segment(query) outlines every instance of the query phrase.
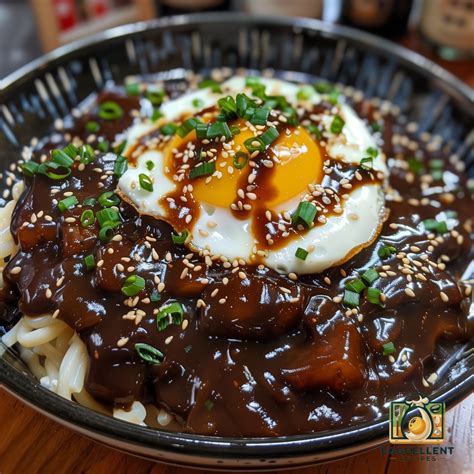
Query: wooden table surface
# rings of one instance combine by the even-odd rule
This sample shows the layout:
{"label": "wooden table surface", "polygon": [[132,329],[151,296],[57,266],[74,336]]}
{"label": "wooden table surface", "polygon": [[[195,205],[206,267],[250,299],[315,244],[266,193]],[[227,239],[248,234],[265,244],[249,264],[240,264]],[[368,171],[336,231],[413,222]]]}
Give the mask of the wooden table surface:
{"label": "wooden table surface", "polygon": [[[0,390],[0,474],[23,473],[115,473],[193,474],[201,471],[172,467],[133,457],[103,446],[59,425],[34,411],[10,395]],[[452,456],[439,456],[435,462],[416,459],[405,460],[395,456],[384,455],[379,448],[342,460],[310,468],[291,471],[296,474],[406,474],[421,473],[440,474],[451,473],[467,474],[474,471],[473,455],[474,409],[474,394],[447,413],[447,436],[446,445],[456,447]],[[414,49],[435,60],[474,88],[474,61],[467,61],[452,63],[438,60],[421,46],[420,39],[412,33],[400,42],[406,46]]]}

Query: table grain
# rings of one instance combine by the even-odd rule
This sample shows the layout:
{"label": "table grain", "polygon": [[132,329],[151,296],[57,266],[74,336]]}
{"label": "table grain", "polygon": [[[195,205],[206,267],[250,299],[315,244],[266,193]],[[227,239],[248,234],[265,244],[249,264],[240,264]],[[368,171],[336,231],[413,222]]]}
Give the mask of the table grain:
{"label": "table grain", "polygon": [[[104,446],[93,441],[66,428],[36,412],[4,391],[0,390],[0,474],[33,473],[85,473],[90,474],[103,473],[198,474],[204,471],[173,467],[134,457]],[[378,448],[341,460],[308,468],[289,471],[295,474],[444,474],[468,474],[474,472],[473,454],[474,414],[474,395],[472,395],[448,412],[446,421],[447,433],[446,445],[455,447],[453,456],[438,456],[437,461],[428,461],[417,459],[408,460],[385,454]],[[464,61],[453,63],[439,60],[426,50],[416,33],[411,33],[400,41],[403,45],[418,51],[437,62],[471,86],[474,87],[474,61]],[[273,471],[276,474],[283,471]]]}

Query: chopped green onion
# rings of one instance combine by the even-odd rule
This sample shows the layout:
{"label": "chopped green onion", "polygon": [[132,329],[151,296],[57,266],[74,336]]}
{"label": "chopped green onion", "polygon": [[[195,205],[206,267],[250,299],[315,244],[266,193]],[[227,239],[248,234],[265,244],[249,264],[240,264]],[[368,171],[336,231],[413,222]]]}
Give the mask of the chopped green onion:
{"label": "chopped green onion", "polygon": [[120,204],[120,200],[118,196],[112,191],[108,191],[100,195],[98,199],[99,204],[103,206],[104,207],[109,207],[116,206]]}
{"label": "chopped green onion", "polygon": [[370,147],[368,148],[367,148],[366,152],[370,157],[375,158],[378,156],[378,152],[377,149]]}
{"label": "chopped green onion", "polygon": [[70,196],[58,202],[58,207],[61,212],[74,208],[78,203],[79,202],[76,196]]}
{"label": "chopped green onion", "polygon": [[109,151],[109,149],[110,145],[108,141],[104,140],[103,140],[98,143],[98,149],[103,153],[105,153]]}
{"label": "chopped green onion", "polygon": [[204,104],[203,100],[199,99],[200,98],[196,98],[192,100],[192,106],[197,109],[198,109],[202,108]]}
{"label": "chopped green onion", "polygon": [[419,175],[423,173],[424,167],[422,162],[416,158],[415,157],[411,157],[407,159],[409,170],[415,174]]}
{"label": "chopped green onion", "polygon": [[91,209],[87,209],[82,212],[80,219],[81,225],[85,228],[90,226],[94,224],[95,222],[95,217],[94,213]]}
{"label": "chopped green onion", "polygon": [[363,158],[360,162],[360,167],[365,170],[372,170],[373,168],[373,158],[369,157],[370,158]]}
{"label": "chopped green onion", "polygon": [[335,89],[329,93],[328,100],[332,105],[336,105],[339,99],[340,93],[338,90]]}
{"label": "chopped green onion", "polygon": [[361,293],[366,287],[365,283],[361,280],[360,279],[356,279],[346,284],[345,289],[349,291],[357,293]]}
{"label": "chopped green onion", "polygon": [[341,133],[345,124],[345,121],[338,115],[336,115],[333,119],[333,120],[330,126],[330,130],[332,133],[337,135]]}
{"label": "chopped green onion", "polygon": [[232,137],[232,134],[226,122],[220,122],[216,121],[208,125],[206,137],[210,139],[213,138],[219,137],[219,138],[223,136],[228,140]]}
{"label": "chopped green onion", "polygon": [[128,141],[124,140],[114,148],[114,153],[117,155],[121,155],[125,149]]}
{"label": "chopped green onion", "polygon": [[81,146],[79,150],[79,154],[81,163],[88,164],[92,163],[94,161],[95,155],[93,148],[88,144],[84,144],[86,145]]}
{"label": "chopped green onion", "polygon": [[265,147],[265,144],[261,141],[260,137],[252,137],[244,141],[244,145],[251,154],[256,151],[264,151]]}
{"label": "chopped green onion", "polygon": [[298,100],[309,100],[314,94],[314,90],[315,89],[310,86],[304,86],[298,90],[296,96]]}
{"label": "chopped green onion", "polygon": [[302,260],[306,260],[307,254],[308,256],[308,251],[300,247],[298,247],[295,253],[295,256],[300,259]]}
{"label": "chopped green onion", "polygon": [[215,171],[215,162],[203,162],[203,164],[199,166],[197,166],[191,169],[189,173],[189,177],[190,179],[194,179],[198,177],[212,175]]}
{"label": "chopped green onion", "polygon": [[329,94],[334,88],[335,87],[331,84],[327,82],[321,82],[314,84],[314,86],[313,86],[316,91],[321,94]]}
{"label": "chopped green onion", "polygon": [[276,140],[279,136],[278,130],[274,127],[269,127],[263,134],[259,136],[260,140],[264,143],[265,146],[268,146]]}
{"label": "chopped green onion", "polygon": [[106,208],[98,211],[97,210],[96,217],[101,227],[108,226],[112,226],[116,225],[116,223],[120,222],[120,218],[119,214],[115,209]]}
{"label": "chopped green onion", "polygon": [[52,161],[63,167],[71,167],[74,162],[74,160],[70,157],[62,150],[58,149],[55,149],[51,151],[51,153]]}
{"label": "chopped green onion", "polygon": [[322,133],[321,129],[317,126],[313,124],[310,124],[306,126],[307,130],[312,134],[314,134],[317,139],[320,140],[322,139]]}
{"label": "chopped green onion", "polygon": [[94,255],[90,254],[84,257],[83,261],[87,271],[90,271],[94,269],[96,265],[95,259]]}
{"label": "chopped green onion", "polygon": [[140,87],[138,83],[129,83],[125,85],[125,88],[127,95],[136,96],[138,96],[140,93]]}
{"label": "chopped green onion", "polygon": [[383,128],[381,124],[379,123],[380,122],[374,121],[369,124],[374,132],[382,132]]}
{"label": "chopped green onion", "polygon": [[83,206],[87,206],[94,207],[97,202],[97,200],[95,198],[91,197],[87,198],[83,201]]}
{"label": "chopped green onion", "polygon": [[163,115],[159,109],[158,108],[154,108],[152,114],[150,118],[152,122],[156,122],[157,120],[163,116]]}
{"label": "chopped green onion", "polygon": [[176,132],[178,128],[179,127],[175,124],[173,123],[169,123],[164,125],[160,128],[160,133],[167,136],[174,135]]}
{"label": "chopped green onion", "polygon": [[364,272],[361,276],[362,280],[369,286],[373,284],[374,282],[380,278],[380,276],[377,271],[374,268],[370,268]]}
{"label": "chopped green onion", "polygon": [[108,242],[111,240],[114,235],[114,227],[109,225],[105,225],[100,229],[99,234],[99,240],[104,243]]}
{"label": "chopped green onion", "polygon": [[145,287],[145,280],[141,277],[137,275],[130,275],[125,281],[124,285],[122,286],[121,290],[124,295],[129,297],[134,296],[141,292]]}
{"label": "chopped green onion", "polygon": [[181,245],[185,243],[189,233],[187,230],[183,230],[180,234],[176,234],[172,233],[171,235],[173,243]]}
{"label": "chopped green onion", "polygon": [[396,352],[393,342],[387,342],[382,345],[383,352],[382,352],[384,356],[387,356],[392,354]]}
{"label": "chopped green onion", "polygon": [[248,161],[249,158],[247,153],[240,151],[239,151],[235,153],[233,160],[233,164],[236,169],[243,169],[246,165]]}
{"label": "chopped green onion", "polygon": [[157,349],[150,345],[145,343],[136,343],[134,347],[139,357],[144,361],[154,365],[158,365],[163,361],[164,357],[163,353]]}
{"label": "chopped green onion", "polygon": [[445,221],[438,221],[434,219],[427,219],[423,221],[422,222],[424,226],[427,231],[434,231],[440,234],[445,233],[449,230]]}
{"label": "chopped green onion", "polygon": [[145,94],[145,96],[153,105],[158,106],[162,104],[165,94],[166,93],[162,90],[147,90]]}
{"label": "chopped green onion", "polygon": [[253,87],[261,84],[261,78],[257,76],[248,76],[246,77],[245,86],[249,87]]}
{"label": "chopped green onion", "polygon": [[240,134],[241,132],[240,128],[236,125],[232,125],[230,128],[230,130],[233,136],[236,135]]}
{"label": "chopped green onion", "polygon": [[114,174],[119,177],[123,175],[127,170],[128,168],[128,161],[126,157],[122,155],[121,155],[117,157],[117,158],[114,165]]}
{"label": "chopped green onion", "polygon": [[207,411],[210,412],[214,408],[214,404],[211,400],[207,399],[204,403],[204,405]]}
{"label": "chopped green onion", "polygon": [[440,159],[431,159],[429,162],[429,167],[432,169],[436,169],[440,170],[444,168],[444,161]]}
{"label": "chopped green onion", "polygon": [[155,164],[152,160],[148,160],[147,162],[146,160],[146,166],[149,171],[150,169],[150,171],[154,169],[155,165]]}
{"label": "chopped green onion", "polygon": [[270,111],[270,109],[263,107],[256,109],[251,118],[250,117],[250,122],[254,125],[266,125]]}
{"label": "chopped green onion", "polygon": [[367,291],[367,299],[370,303],[375,304],[380,306],[384,306],[381,300],[381,291],[375,288],[371,287],[369,287]]}
{"label": "chopped green onion", "polygon": [[397,251],[395,247],[388,245],[383,245],[378,251],[378,256],[383,259],[389,257]]}
{"label": "chopped green onion", "polygon": [[205,88],[209,88],[214,92],[221,92],[221,89],[219,83],[211,79],[205,79],[199,83],[198,86],[201,89]]}
{"label": "chopped green onion", "polygon": [[40,166],[39,164],[33,161],[28,161],[26,162],[21,164],[20,167],[22,171],[26,176],[30,176],[30,177],[37,173]]}
{"label": "chopped green onion", "polygon": [[218,102],[219,110],[224,114],[227,119],[227,117],[229,118],[234,117],[237,113],[237,106],[236,102],[233,97],[229,96],[219,99]]}
{"label": "chopped green onion", "polygon": [[306,201],[300,202],[296,211],[292,217],[292,222],[293,226],[302,225],[308,228],[312,225],[315,217],[317,213],[317,209],[316,205],[310,202]]}
{"label": "chopped green onion", "polygon": [[64,149],[63,147],[63,152],[72,159],[76,158],[78,155],[79,151],[77,147],[76,147],[72,144],[68,144]]}
{"label": "chopped green onion", "polygon": [[37,172],[45,175],[49,178],[55,180],[59,180],[63,179],[67,177],[71,174],[71,168],[62,166],[54,162],[47,162],[42,164],[38,166]]}
{"label": "chopped green onion", "polygon": [[150,295],[150,301],[152,302],[156,302],[161,300],[161,294],[157,291],[159,290],[154,289]]}
{"label": "chopped green onion", "polygon": [[357,307],[359,304],[360,298],[359,293],[348,290],[344,291],[343,301],[344,305],[348,306],[349,307]]}
{"label": "chopped green onion", "polygon": [[86,131],[90,133],[95,133],[99,131],[100,130],[100,126],[98,122],[96,121],[88,121],[87,123],[86,121],[85,127]]}
{"label": "chopped green onion", "polygon": [[113,101],[107,101],[100,104],[98,113],[99,117],[105,120],[115,120],[119,119],[123,116],[124,112],[121,106],[117,103]]}
{"label": "chopped green onion", "polygon": [[139,174],[139,183],[141,188],[149,192],[153,192],[153,184],[150,177],[144,173],[140,173],[142,174]]}
{"label": "chopped green onion", "polygon": [[157,315],[157,327],[159,331],[163,331],[165,329],[171,324],[177,324],[181,325],[184,317],[184,311],[182,306],[179,302],[175,302],[162,307],[159,311]]}
{"label": "chopped green onion", "polygon": [[176,133],[179,137],[183,138],[187,136],[190,132],[196,129],[198,123],[202,123],[197,119],[193,117],[188,119],[184,122],[176,129]]}

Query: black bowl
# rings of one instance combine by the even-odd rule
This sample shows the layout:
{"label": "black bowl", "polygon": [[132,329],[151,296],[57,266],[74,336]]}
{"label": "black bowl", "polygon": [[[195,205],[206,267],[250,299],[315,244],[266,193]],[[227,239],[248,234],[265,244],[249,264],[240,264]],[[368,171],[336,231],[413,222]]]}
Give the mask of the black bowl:
{"label": "black bowl", "polygon": [[[244,67],[257,70],[271,68],[286,79],[314,81],[315,76],[361,89],[366,96],[389,100],[400,108],[402,119],[419,123],[419,132],[441,135],[452,151],[465,161],[467,172],[474,172],[471,128],[474,117],[473,91],[440,67],[420,56],[384,40],[353,29],[326,24],[316,20],[254,17],[228,13],[181,16],[119,27],[61,48],[29,64],[0,82],[0,162],[5,168],[19,157],[22,146],[29,143],[33,136],[41,136],[51,129],[54,120],[66,115],[78,102],[110,80],[118,81],[130,74],[161,74],[165,77],[181,76],[186,68],[204,72],[219,66]],[[388,436],[388,419],[383,419],[349,428],[304,435],[273,438],[222,438],[175,433],[141,427],[101,415],[62,398],[42,387],[21,362],[17,354],[0,346],[0,384],[13,394],[44,414],[92,438],[131,453],[175,464],[207,468],[262,469],[313,464],[358,452],[386,441]],[[471,362],[461,362],[454,366],[437,386],[430,399],[445,401],[450,408],[469,393],[474,385],[474,368]]]}

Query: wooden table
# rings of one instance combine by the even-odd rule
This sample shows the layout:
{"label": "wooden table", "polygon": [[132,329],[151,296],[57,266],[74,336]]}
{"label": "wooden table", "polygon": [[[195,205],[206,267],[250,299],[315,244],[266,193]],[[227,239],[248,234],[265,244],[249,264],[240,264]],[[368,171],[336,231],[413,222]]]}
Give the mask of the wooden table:
{"label": "wooden table", "polygon": [[[192,474],[200,471],[171,467],[140,459],[107,448],[69,430],[35,412],[8,394],[0,391],[0,474],[21,473],[89,473],[115,473]],[[473,472],[474,395],[472,395],[447,414],[447,436],[446,444],[456,447],[452,456],[440,456],[435,463],[416,459],[408,461],[382,454],[379,448],[339,461],[310,468],[291,471],[296,474],[365,474],[390,474],[425,473],[436,474]],[[451,63],[444,61],[437,61],[472,87],[474,87],[474,63],[470,61]],[[417,50],[433,59],[429,52],[423,50],[418,37],[412,34],[402,40],[402,44]]]}

